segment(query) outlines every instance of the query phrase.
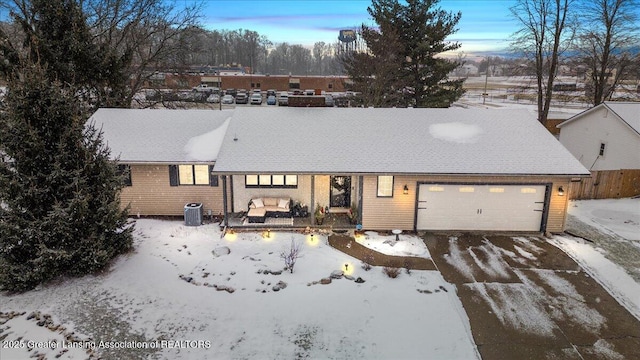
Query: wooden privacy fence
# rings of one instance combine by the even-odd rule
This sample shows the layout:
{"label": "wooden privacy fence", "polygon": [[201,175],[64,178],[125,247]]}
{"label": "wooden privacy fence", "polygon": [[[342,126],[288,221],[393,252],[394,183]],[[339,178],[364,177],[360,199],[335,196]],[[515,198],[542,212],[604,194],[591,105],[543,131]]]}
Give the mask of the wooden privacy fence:
{"label": "wooden privacy fence", "polygon": [[583,178],[579,181],[571,182],[569,195],[571,200],[615,198],[623,198],[636,196],[640,195],[640,169],[622,169],[615,170],[591,171],[591,178]]}

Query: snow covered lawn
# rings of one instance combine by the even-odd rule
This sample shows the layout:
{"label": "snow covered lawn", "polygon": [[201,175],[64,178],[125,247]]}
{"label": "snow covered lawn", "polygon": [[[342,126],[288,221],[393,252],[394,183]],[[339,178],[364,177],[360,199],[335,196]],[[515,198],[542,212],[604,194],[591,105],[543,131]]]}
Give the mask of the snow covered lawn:
{"label": "snow covered lawn", "polygon": [[616,235],[624,239],[637,242],[640,246],[640,198],[626,198],[622,199],[612,199],[590,200],[572,201],[569,206],[569,213],[584,222],[599,229],[604,233]]}
{"label": "snow covered lawn", "polygon": [[640,198],[627,198],[625,199],[609,199],[572,201],[569,206],[569,215],[575,217],[570,223],[571,231],[586,237],[589,241],[570,236],[555,236],[549,241],[563,250],[594,278],[631,313],[640,320],[640,260]]}
{"label": "snow covered lawn", "polygon": [[[298,233],[271,232],[271,238],[265,239],[258,233],[242,233],[222,238],[217,226],[186,227],[179,222],[142,219],[137,221],[135,253],[118,260],[109,272],[99,276],[68,280],[19,295],[0,295],[2,312],[27,312],[10,319],[0,326],[8,336],[4,340],[40,341],[53,340],[35,350],[2,348],[2,359],[21,358],[37,352],[54,355],[64,352],[62,345],[78,344],[64,341],[60,329],[49,331],[26,318],[34,311],[52,315],[52,325],[64,325],[66,335],[73,331],[89,346],[104,341],[117,348],[96,349],[105,358],[146,358],[151,354],[170,359],[212,358],[220,359],[289,358],[468,359],[479,358],[470,330],[469,321],[453,286],[445,281],[438,272],[413,270],[410,275],[403,272],[396,280],[387,277],[379,266],[365,272],[359,261],[330,247],[324,235],[311,236]],[[280,254],[289,248],[292,240],[302,245],[302,256],[296,263],[294,273],[282,272],[283,264]],[[364,284],[341,277],[326,285],[318,283],[336,270],[342,270],[354,279],[362,277]],[[67,347],[61,358],[84,358],[76,350]],[[417,242],[411,246],[411,252],[429,258],[426,247],[419,248]],[[150,346],[156,349],[120,349],[120,347]],[[400,242],[416,240],[404,235]],[[374,233],[367,236],[370,241],[376,242]]]}

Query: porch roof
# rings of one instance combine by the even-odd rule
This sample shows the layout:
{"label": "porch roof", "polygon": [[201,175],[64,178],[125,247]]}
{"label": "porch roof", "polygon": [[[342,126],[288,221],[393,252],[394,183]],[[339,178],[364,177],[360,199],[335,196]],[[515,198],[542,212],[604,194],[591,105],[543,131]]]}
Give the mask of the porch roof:
{"label": "porch roof", "polygon": [[118,158],[124,163],[178,163],[182,162],[197,163],[213,163],[217,159],[219,150],[232,113],[232,111],[149,109],[116,109],[104,108],[96,111],[86,123],[94,123],[97,129],[102,129],[105,141],[110,148],[112,157]]}
{"label": "porch roof", "polygon": [[572,176],[589,175],[588,171],[536,120],[536,116],[527,110],[515,109],[471,109],[451,108],[447,109],[313,108],[293,108],[237,107],[234,112],[216,163],[215,171],[221,173],[331,173],[432,174],[565,175]]}

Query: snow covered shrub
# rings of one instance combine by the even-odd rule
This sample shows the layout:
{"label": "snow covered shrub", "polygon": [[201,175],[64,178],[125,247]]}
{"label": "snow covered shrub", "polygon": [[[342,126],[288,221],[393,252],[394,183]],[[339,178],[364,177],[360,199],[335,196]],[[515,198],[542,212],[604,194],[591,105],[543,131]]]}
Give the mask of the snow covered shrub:
{"label": "snow covered shrub", "polygon": [[289,270],[292,274],[293,272],[296,261],[300,256],[301,249],[300,244],[295,242],[293,236],[291,240],[291,245],[289,249],[283,251],[279,256],[284,260],[285,264],[285,270]]}
{"label": "snow covered shrub", "polygon": [[400,269],[398,268],[387,266],[386,265],[383,269],[383,271],[388,277],[393,278],[397,278],[400,273]]}
{"label": "snow covered shrub", "polygon": [[371,263],[372,264],[374,260],[374,257],[372,253],[367,253],[367,254],[363,256],[362,263],[362,267],[365,271],[369,271],[372,267]]}

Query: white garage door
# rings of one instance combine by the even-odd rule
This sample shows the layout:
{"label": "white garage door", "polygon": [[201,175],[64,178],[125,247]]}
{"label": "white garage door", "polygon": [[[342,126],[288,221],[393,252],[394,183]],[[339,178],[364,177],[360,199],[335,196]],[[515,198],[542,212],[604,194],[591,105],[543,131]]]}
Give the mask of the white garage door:
{"label": "white garage door", "polygon": [[542,185],[458,185],[420,184],[419,193],[416,229],[421,230],[485,230],[508,231],[540,231],[543,216],[546,186]]}

